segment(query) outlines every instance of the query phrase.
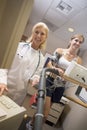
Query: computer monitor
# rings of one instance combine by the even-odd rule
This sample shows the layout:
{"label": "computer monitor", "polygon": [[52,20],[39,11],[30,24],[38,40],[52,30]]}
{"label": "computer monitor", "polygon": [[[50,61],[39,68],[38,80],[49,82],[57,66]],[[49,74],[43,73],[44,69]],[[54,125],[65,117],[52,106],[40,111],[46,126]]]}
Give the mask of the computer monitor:
{"label": "computer monitor", "polygon": [[66,70],[64,74],[64,75],[66,79],[71,81],[72,82],[77,84],[83,87],[87,88],[87,68],[79,64],[78,64],[74,61],[72,61],[68,68]]}
{"label": "computer monitor", "polygon": [[23,107],[22,107],[17,104],[12,100],[8,97],[4,95],[0,96],[0,111],[1,109],[0,113],[1,111],[0,118],[0,130],[18,130],[19,127],[23,119],[24,115],[26,111],[27,110]]}
{"label": "computer monitor", "polygon": [[81,87],[82,86],[78,86],[77,90],[76,90],[75,94],[79,99],[85,103],[87,103],[87,90],[86,89]]}

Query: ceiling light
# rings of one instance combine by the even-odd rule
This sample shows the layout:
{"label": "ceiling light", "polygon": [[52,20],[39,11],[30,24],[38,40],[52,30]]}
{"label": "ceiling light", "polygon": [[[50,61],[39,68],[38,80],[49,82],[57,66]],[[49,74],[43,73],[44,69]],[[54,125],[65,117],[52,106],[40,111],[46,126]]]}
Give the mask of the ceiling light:
{"label": "ceiling light", "polygon": [[74,29],[72,28],[68,28],[69,33],[70,32],[74,32]]}

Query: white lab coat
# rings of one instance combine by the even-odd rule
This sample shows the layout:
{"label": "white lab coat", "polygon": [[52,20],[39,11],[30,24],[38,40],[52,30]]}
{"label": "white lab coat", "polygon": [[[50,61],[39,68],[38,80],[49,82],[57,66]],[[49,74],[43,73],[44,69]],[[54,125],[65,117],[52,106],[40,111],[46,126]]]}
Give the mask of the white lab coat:
{"label": "white lab coat", "polygon": [[[23,42],[20,42],[14,58],[13,63],[10,69],[8,70],[7,83],[9,91],[7,95],[13,99],[14,101],[20,105],[21,105],[23,101],[25,96],[26,96],[28,83],[29,79],[33,78],[35,74],[36,75],[40,75],[41,71],[43,67],[44,61],[44,57],[41,52],[39,53],[39,50],[36,50],[31,47],[31,44]],[[39,55],[40,53],[40,63],[38,68],[36,72],[35,72],[39,59]]]}
{"label": "white lab coat", "polygon": [[3,84],[3,82],[6,86],[7,84],[7,74],[8,70],[6,69],[2,69],[1,67],[0,72],[0,84]]}

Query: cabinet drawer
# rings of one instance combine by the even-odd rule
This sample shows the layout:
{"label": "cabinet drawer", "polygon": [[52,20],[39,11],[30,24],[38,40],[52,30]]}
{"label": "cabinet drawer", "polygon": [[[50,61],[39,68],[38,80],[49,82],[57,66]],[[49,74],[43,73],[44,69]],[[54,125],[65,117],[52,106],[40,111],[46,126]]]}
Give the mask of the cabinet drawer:
{"label": "cabinet drawer", "polygon": [[64,105],[62,104],[57,103],[53,103],[52,107],[51,108],[55,110],[60,112],[64,109]]}
{"label": "cabinet drawer", "polygon": [[61,113],[52,109],[50,109],[49,115],[51,115],[57,118],[59,117]]}
{"label": "cabinet drawer", "polygon": [[47,120],[53,123],[54,124],[56,124],[58,120],[59,119],[52,116],[48,115],[48,116]]}

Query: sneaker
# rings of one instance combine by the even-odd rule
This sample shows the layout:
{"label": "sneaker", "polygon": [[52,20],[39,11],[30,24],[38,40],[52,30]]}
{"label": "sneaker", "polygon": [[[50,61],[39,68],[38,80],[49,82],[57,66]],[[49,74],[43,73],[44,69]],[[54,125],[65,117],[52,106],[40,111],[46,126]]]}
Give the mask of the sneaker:
{"label": "sneaker", "polygon": [[33,126],[30,124],[31,122],[30,120],[27,124],[26,122],[26,130],[33,130]]}

